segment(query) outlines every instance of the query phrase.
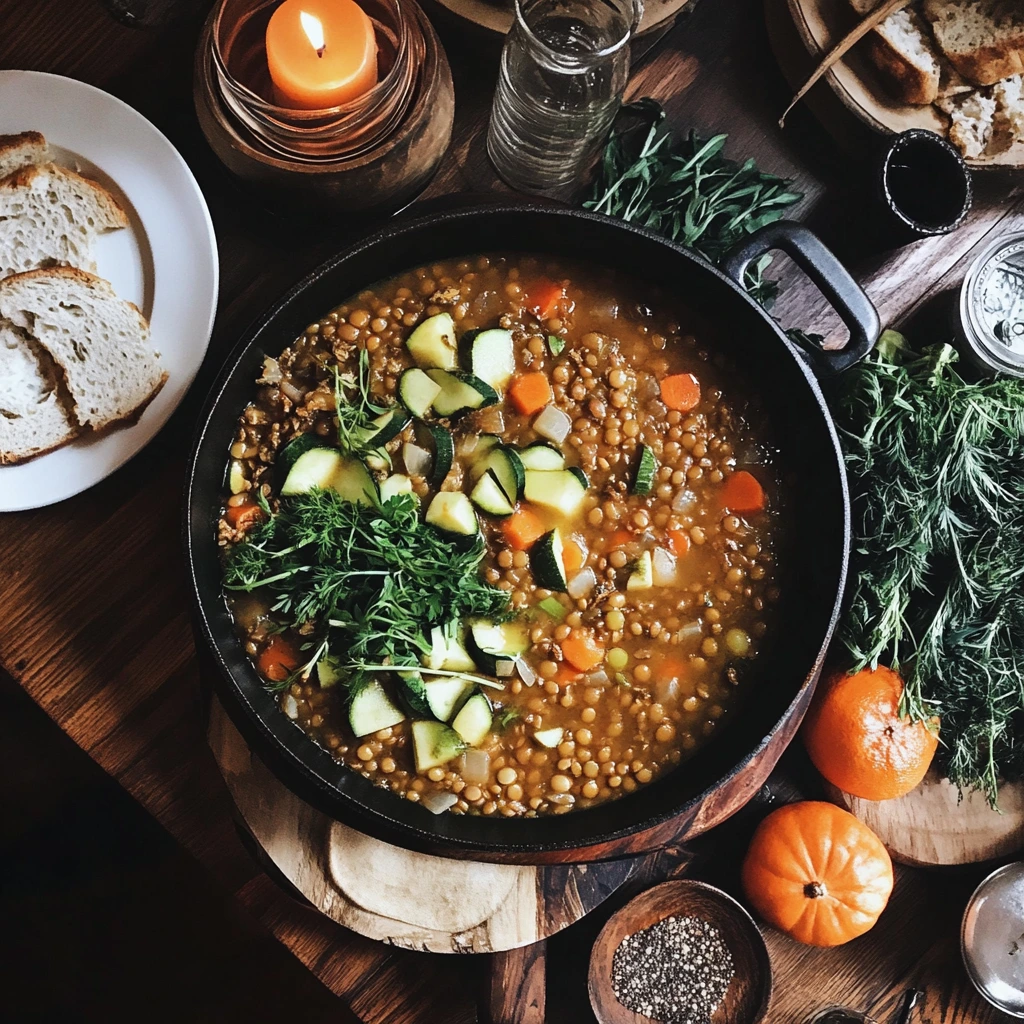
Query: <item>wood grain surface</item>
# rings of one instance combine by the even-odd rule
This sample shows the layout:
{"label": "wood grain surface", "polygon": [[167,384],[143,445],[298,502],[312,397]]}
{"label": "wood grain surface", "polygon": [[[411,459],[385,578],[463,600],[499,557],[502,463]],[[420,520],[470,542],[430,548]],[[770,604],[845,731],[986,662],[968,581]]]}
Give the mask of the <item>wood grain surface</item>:
{"label": "wood grain surface", "polygon": [[[482,967],[477,958],[438,957],[383,946],[360,937],[297,902],[253,861],[234,827],[230,798],[205,743],[203,699],[189,619],[180,536],[183,472],[199,402],[239,331],[271,300],[364,228],[353,220],[307,224],[281,218],[246,197],[224,173],[202,142],[191,104],[191,64],[199,21],[190,15],[158,34],[120,26],[93,0],[0,0],[0,64],[80,77],[125,99],[164,131],[193,168],[210,205],[221,248],[222,292],[217,328],[206,363],[183,407],[144,454],[91,491],[56,507],[0,517],[0,663],[59,727],[123,786],[257,920],[366,1022],[400,1024],[473,1021]],[[806,197],[799,213],[846,260],[874,299],[886,324],[912,320],[936,341],[949,335],[943,302],[980,244],[1024,224],[1024,211],[1002,182],[980,181],[975,209],[962,231],[891,254],[869,246],[860,228],[862,176],[856,159],[838,151],[806,111],[796,111],[783,134],[774,126],[789,93],[768,48],[759,0],[720,0],[699,5],[636,70],[630,92],[665,100],[672,124],[704,133],[729,131],[729,153],[755,157],[766,170],[793,177]],[[799,1022],[827,1003],[844,1002],[888,1021],[910,983],[929,989],[922,1020],[945,1024],[979,1024],[1000,1019],[970,988],[958,963],[957,923],[978,871],[942,876],[900,870],[892,905],[873,932],[838,950],[807,950],[772,932],[766,935],[779,985],[768,1021]],[[454,192],[491,192],[498,188],[481,140],[496,69],[458,35],[444,36],[455,77],[457,108],[453,145],[424,200]],[[587,1021],[586,954],[603,920],[631,890],[627,885],[594,914],[549,941],[548,1020]],[[833,332],[823,299],[782,260],[774,267],[785,288],[776,310],[784,324]],[[703,871],[714,882],[748,835],[727,825],[697,842],[708,854]],[[664,877],[674,866],[655,857],[630,885]]]}
{"label": "wood grain surface", "polygon": [[877,834],[896,861],[913,866],[954,866],[988,862],[1018,854],[1024,847],[1024,783],[1005,783],[999,788],[999,810],[992,810],[982,792],[961,793],[933,770],[920,785],[904,797],[883,801],[862,800],[826,783],[826,791],[832,800],[855,815]]}

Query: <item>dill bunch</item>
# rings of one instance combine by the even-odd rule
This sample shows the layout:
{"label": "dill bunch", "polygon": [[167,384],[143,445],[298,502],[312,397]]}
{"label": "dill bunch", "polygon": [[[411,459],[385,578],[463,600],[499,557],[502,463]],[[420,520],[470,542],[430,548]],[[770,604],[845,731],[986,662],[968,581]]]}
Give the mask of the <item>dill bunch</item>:
{"label": "dill bunch", "polygon": [[[697,251],[716,266],[733,246],[761,227],[780,219],[803,195],[792,189],[792,182],[760,171],[752,158],[741,164],[723,157],[727,136],[723,134],[704,141],[694,133],[678,138],[664,126],[665,112],[655,100],[646,97],[624,108],[638,123],[614,133],[607,142],[590,197],[582,204],[586,208],[646,227]],[[777,284],[763,277],[772,257],[766,253],[751,270],[746,285],[756,299],[766,305],[776,296]]]}
{"label": "dill bunch", "polygon": [[376,507],[347,502],[332,490],[314,489],[307,493],[281,499],[279,509],[230,550],[225,565],[225,588],[230,591],[261,592],[280,627],[301,629],[310,638],[305,647],[310,656],[297,674],[308,673],[321,658],[329,655],[344,675],[351,694],[383,667],[419,666],[421,655],[431,651],[430,634],[433,626],[445,627],[457,619],[476,616],[499,619],[509,612],[509,593],[484,582],[479,571],[485,544],[479,535],[469,547],[459,547],[421,519],[413,496],[399,495]]}
{"label": "dill bunch", "polygon": [[854,527],[852,586],[840,634],[856,668],[884,663],[900,671],[906,682],[903,711],[919,719],[941,715],[939,765],[957,786],[983,790],[994,807],[1000,780],[1024,776],[1024,381],[1006,377],[968,384],[953,369],[958,354],[947,344],[912,352],[898,333],[887,331],[873,355],[837,379],[831,403],[843,445],[853,493]]}

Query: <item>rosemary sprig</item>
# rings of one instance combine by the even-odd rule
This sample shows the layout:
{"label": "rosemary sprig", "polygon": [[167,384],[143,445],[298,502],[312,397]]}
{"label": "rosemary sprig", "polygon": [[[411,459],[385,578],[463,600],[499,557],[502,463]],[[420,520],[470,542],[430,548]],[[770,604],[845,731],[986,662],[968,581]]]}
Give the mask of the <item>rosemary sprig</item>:
{"label": "rosemary sprig", "polygon": [[[731,247],[761,227],[780,219],[787,209],[803,197],[792,189],[790,181],[760,171],[752,159],[739,164],[723,156],[726,134],[703,140],[694,133],[676,139],[664,125],[665,113],[657,102],[647,97],[624,108],[625,113],[634,115],[638,122],[613,134],[606,146],[592,192],[584,207],[647,227],[699,252],[716,265]],[[772,258],[766,253],[750,271],[747,287],[759,301],[767,305],[777,293],[777,284],[763,276]]]}
{"label": "rosemary sprig", "polygon": [[941,714],[940,763],[955,784],[984,790],[994,806],[1000,779],[1024,776],[1024,382],[1010,378],[968,384],[954,371],[955,351],[945,344],[913,353],[899,334],[886,331],[875,355],[838,379],[831,403],[841,434],[854,493],[855,531],[853,587],[840,635],[857,667],[884,662],[901,671],[906,681],[904,710],[918,718]]}

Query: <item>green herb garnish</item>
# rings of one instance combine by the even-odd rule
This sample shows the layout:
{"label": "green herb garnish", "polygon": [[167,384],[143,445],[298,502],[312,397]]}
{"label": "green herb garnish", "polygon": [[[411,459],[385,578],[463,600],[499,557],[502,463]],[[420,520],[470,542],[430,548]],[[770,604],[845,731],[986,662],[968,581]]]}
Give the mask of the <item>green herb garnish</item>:
{"label": "green herb garnish", "polygon": [[522,713],[521,709],[513,705],[508,705],[497,709],[494,715],[493,721],[499,731],[503,731],[522,718]]}
{"label": "green herb garnish", "polygon": [[366,349],[360,349],[358,361],[358,375],[342,373],[335,366],[334,375],[335,409],[336,413],[339,447],[348,454],[359,457],[372,453],[383,458],[390,464],[390,460],[386,451],[369,446],[366,439],[374,433],[373,418],[389,411],[388,407],[377,404],[372,400],[369,385],[369,357]]}
{"label": "green herb garnish", "polygon": [[[803,195],[793,190],[791,181],[761,172],[751,158],[741,165],[722,156],[727,135],[701,140],[694,134],[677,138],[662,125],[666,115],[658,103],[647,97],[623,109],[637,117],[638,123],[613,134],[605,148],[595,185],[585,207],[655,230],[674,241],[695,249],[716,265],[734,245],[758,229],[781,218]],[[748,273],[747,288],[760,302],[768,303],[777,292],[777,284],[762,277],[772,258],[766,253]]]}
{"label": "green herb garnish", "polygon": [[228,553],[224,586],[229,590],[263,593],[275,618],[288,627],[312,626],[311,647],[317,651],[310,665],[330,650],[353,693],[378,671],[418,667],[421,655],[431,652],[430,629],[462,618],[476,616],[499,619],[509,612],[509,593],[486,583],[478,572],[485,548],[482,537],[463,550],[421,520],[412,495],[397,495],[378,508],[350,503],[331,490],[316,490],[281,500],[280,509]]}
{"label": "green herb garnish", "polygon": [[547,337],[548,348],[553,356],[558,356],[564,351],[566,344],[566,340],[558,335],[550,334]]}
{"label": "green herb garnish", "polygon": [[833,404],[854,492],[855,531],[852,598],[840,634],[857,668],[882,662],[900,671],[905,680],[904,711],[920,719],[941,715],[939,762],[958,786],[983,789],[994,806],[999,780],[1024,776],[1024,381],[1006,377],[980,383],[966,383],[953,369],[957,353],[946,344],[913,353],[899,334],[885,331],[876,353],[838,379]]}

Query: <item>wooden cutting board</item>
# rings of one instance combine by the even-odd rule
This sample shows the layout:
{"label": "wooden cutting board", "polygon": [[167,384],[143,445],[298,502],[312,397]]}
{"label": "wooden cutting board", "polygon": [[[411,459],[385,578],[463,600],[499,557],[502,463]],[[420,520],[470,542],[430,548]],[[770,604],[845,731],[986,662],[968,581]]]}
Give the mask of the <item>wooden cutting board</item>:
{"label": "wooden cutting board", "polygon": [[877,834],[896,861],[913,866],[947,866],[971,864],[1008,857],[1024,849],[1024,783],[1006,783],[999,790],[999,811],[992,811],[983,794],[976,792],[964,793],[961,798],[956,787],[933,771],[922,784],[905,797],[884,801],[870,801],[857,798],[826,784],[830,799],[851,812]]}

